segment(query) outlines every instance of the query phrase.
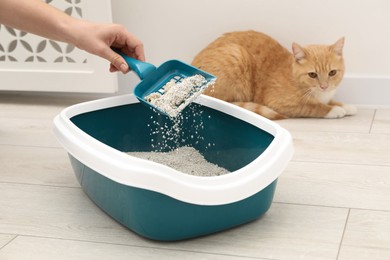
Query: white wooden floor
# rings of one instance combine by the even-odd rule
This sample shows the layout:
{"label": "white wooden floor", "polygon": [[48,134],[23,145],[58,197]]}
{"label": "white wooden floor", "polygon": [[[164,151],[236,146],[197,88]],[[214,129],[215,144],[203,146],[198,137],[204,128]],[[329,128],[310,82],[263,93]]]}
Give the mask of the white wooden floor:
{"label": "white wooden floor", "polygon": [[52,134],[52,118],[64,108],[78,101],[52,98],[27,97],[1,94],[0,99],[0,259],[148,259],[337,259],[353,260],[366,259],[373,260],[390,259],[390,108],[360,108],[357,116],[334,120],[316,119],[299,119],[280,121],[281,125],[292,132],[296,151],[293,160],[280,178],[272,207],[262,218],[246,225],[220,233],[187,241],[168,243],[154,242],[141,238],[114,221],[93,204],[82,192],[74,176],[66,154]]}

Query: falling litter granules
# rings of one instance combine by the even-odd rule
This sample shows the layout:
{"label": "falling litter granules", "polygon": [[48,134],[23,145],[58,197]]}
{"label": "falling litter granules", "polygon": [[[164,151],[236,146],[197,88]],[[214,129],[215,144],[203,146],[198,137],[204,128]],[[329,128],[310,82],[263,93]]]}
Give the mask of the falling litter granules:
{"label": "falling litter granules", "polygon": [[208,81],[201,75],[197,74],[190,77],[183,78],[181,82],[170,81],[163,86],[161,91],[152,93],[145,97],[146,102],[147,101],[157,108],[171,117],[174,118],[188,105],[204,91],[208,87],[212,84],[214,84],[215,80]]}
{"label": "falling litter granules", "polygon": [[212,142],[210,143],[206,143],[205,138],[206,134],[204,126],[208,121],[212,120],[210,116],[206,117],[203,116],[205,110],[199,109],[199,105],[190,105],[187,109],[174,118],[169,118],[169,121],[160,120],[161,117],[152,115],[150,118],[150,122],[147,126],[150,132],[151,147],[154,152],[162,152],[174,150],[175,148],[184,146],[201,147],[206,151],[216,145]]}
{"label": "falling litter granules", "polygon": [[184,173],[196,176],[218,176],[223,175],[229,173],[229,171],[215,164],[208,162],[195,148],[191,147],[184,146],[169,152],[129,152],[126,154],[136,157],[149,160],[155,162],[165,165]]}
{"label": "falling litter granules", "polygon": [[[178,105],[173,105],[173,112],[176,113],[174,117],[169,116],[169,121],[165,121],[163,117],[152,115],[150,121],[147,125],[150,131],[150,138],[152,151],[148,152],[128,152],[128,155],[148,160],[165,165],[186,174],[197,176],[219,176],[229,173],[229,171],[215,164],[209,162],[201,155],[199,151],[192,147],[193,145],[202,147],[206,151],[216,145],[211,142],[205,143],[204,123],[203,110],[197,105],[189,106],[185,111],[181,111],[186,106]],[[149,102],[166,95],[167,100],[175,100],[174,90],[172,87],[180,87],[180,83],[171,82],[165,85],[162,94],[156,93],[151,94],[149,98]],[[201,81],[196,84],[201,86],[202,90],[200,91],[190,99],[184,100],[189,103],[202,93],[207,86],[215,81],[212,81],[202,86],[200,82],[204,82],[204,77],[196,74],[195,76],[200,76]],[[183,82],[192,79],[187,78]],[[166,94],[173,90],[172,94]],[[211,120],[209,116],[206,120]],[[187,84],[193,86],[189,83],[185,83]],[[200,79],[196,77],[194,79]]]}

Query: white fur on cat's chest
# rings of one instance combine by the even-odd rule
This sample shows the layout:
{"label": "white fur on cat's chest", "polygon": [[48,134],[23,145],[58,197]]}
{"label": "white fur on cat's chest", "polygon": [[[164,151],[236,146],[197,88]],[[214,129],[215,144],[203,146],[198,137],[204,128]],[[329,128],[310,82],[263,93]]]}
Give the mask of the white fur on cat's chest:
{"label": "white fur on cat's chest", "polygon": [[336,90],[332,90],[330,91],[322,92],[316,91],[313,93],[315,98],[317,98],[319,102],[323,103],[324,104],[328,104],[330,102],[334,95]]}

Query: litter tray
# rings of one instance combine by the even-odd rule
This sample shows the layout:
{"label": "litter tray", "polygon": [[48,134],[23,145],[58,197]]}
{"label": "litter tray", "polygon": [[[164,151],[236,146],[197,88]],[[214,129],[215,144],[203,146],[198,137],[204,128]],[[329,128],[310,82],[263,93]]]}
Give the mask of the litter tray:
{"label": "litter tray", "polygon": [[170,241],[187,239],[222,231],[257,219],[268,210],[272,202],[278,177],[285,168],[293,153],[292,139],[288,132],[275,123],[246,110],[214,98],[202,95],[184,110],[180,136],[177,140],[170,140],[169,147],[191,146],[195,148],[210,162],[225,168],[231,172],[220,176],[205,177],[185,174],[165,165],[130,156],[124,152],[156,151],[156,142],[164,140],[165,136],[151,136],[151,129],[156,122],[169,128],[174,124],[168,117],[158,114],[142,104],[132,95],[124,95],[78,104],[64,109],[54,120],[54,131],[60,142],[68,152],[75,174],[84,192],[103,210],[118,222],[142,236],[153,240]]}

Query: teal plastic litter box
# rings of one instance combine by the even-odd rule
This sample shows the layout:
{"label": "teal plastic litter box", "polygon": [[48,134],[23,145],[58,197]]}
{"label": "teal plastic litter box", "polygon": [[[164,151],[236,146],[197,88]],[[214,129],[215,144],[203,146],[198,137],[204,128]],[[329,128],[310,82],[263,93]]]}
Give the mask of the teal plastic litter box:
{"label": "teal plastic litter box", "polygon": [[103,210],[118,222],[142,236],[153,240],[168,241],[182,240],[205,235],[228,229],[255,220],[264,214],[271,206],[278,178],[293,155],[293,148],[291,134],[277,124],[251,112],[220,100],[202,95],[181,113],[186,119],[182,121],[180,136],[177,140],[169,140],[169,147],[190,146],[194,147],[210,162],[228,169],[231,173],[219,176],[205,177],[184,174],[165,165],[127,155],[123,152],[140,151],[156,151],[155,143],[163,140],[165,136],[151,136],[150,128],[156,121],[169,127],[174,124],[168,117],[158,114],[142,104],[132,95],[122,95],[78,104],[64,109],[54,120],[54,132],[68,153],[76,176],[84,192]]}

